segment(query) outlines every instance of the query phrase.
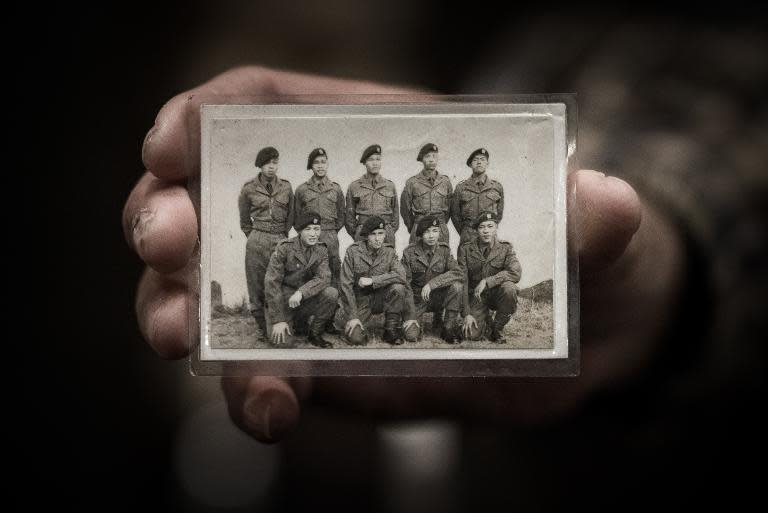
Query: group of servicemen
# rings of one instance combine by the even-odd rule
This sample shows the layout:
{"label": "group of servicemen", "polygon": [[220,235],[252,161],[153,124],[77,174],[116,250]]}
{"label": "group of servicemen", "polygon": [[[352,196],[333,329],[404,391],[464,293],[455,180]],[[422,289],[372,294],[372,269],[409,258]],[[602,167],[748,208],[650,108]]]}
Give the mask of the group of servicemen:
{"label": "group of servicemen", "polygon": [[[516,310],[521,267],[511,243],[497,239],[496,232],[504,210],[504,192],[500,183],[486,176],[490,155],[484,147],[471,152],[466,162],[473,174],[453,189],[448,177],[437,172],[439,150],[434,143],[424,145],[416,156],[424,169],[408,179],[399,201],[393,182],[381,176],[382,146],[373,144],[363,151],[360,162],[367,169],[364,175],[350,184],[345,197],[339,185],[328,178],[328,155],[324,148],[315,148],[308,156],[307,167],[314,175],[293,192],[290,182],[278,177],[279,153],[274,147],[261,148],[254,162],[260,173],[242,187],[239,199],[240,226],[247,237],[245,261],[250,310],[260,330],[275,348],[289,346],[291,335],[306,335],[310,344],[325,348],[332,347],[324,333],[343,333],[350,345],[363,345],[369,340],[371,315],[384,313],[383,340],[393,345],[417,341],[421,332],[419,321],[425,312],[433,312],[433,327],[447,343],[486,338],[496,343],[504,343],[503,329]],[[401,215],[410,234],[410,242],[399,260],[395,251],[395,237]],[[461,237],[457,258],[451,254],[447,224],[450,220]],[[344,227],[355,242],[347,249],[342,264],[337,233]],[[299,235],[287,239],[292,226]]]}

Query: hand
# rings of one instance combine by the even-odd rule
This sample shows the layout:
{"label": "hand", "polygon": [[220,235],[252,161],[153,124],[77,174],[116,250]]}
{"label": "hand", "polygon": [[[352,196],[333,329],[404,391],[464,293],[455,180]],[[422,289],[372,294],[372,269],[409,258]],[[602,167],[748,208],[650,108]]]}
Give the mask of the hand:
{"label": "hand", "polygon": [[481,299],[481,295],[484,290],[486,289],[487,285],[486,279],[482,279],[478,284],[475,289],[474,291],[474,295],[478,300]]}
{"label": "hand", "polygon": [[361,277],[358,281],[358,283],[359,287],[364,288],[372,285],[374,283],[373,282],[372,278],[366,277]]}
{"label": "hand", "polygon": [[464,320],[464,322],[462,327],[462,331],[465,338],[469,338],[470,334],[472,328],[478,329],[478,325],[475,319],[472,315],[467,315]]}
{"label": "hand", "polygon": [[429,284],[427,284],[422,288],[421,292],[421,296],[423,301],[425,302],[429,301],[430,294],[431,290],[431,288]]}
{"label": "hand", "polygon": [[360,320],[358,319],[352,319],[347,322],[345,328],[345,336],[350,337],[352,332],[356,326],[358,326],[362,329],[364,329],[362,324]]}
{"label": "hand", "polygon": [[280,345],[284,344],[287,340],[288,335],[292,335],[290,328],[287,322],[281,322],[273,325],[272,328],[272,334],[271,338],[272,342],[276,345]]}
{"label": "hand", "polygon": [[[568,216],[576,231],[581,283],[582,369],[580,378],[558,383],[515,383],[505,379],[456,379],[450,380],[383,378],[358,378],[288,379],[262,376],[224,379],[222,383],[232,418],[239,427],[262,441],[276,441],[299,422],[299,400],[314,399],[358,412],[385,414],[389,416],[443,414],[448,411],[457,416],[470,415],[477,421],[530,422],[551,419],[578,408],[590,395],[640,373],[656,354],[658,343],[679,306],[683,256],[681,238],[671,221],[643,202],[626,182],[591,171],[577,171],[568,176],[569,191],[575,191],[569,202]],[[178,95],[163,107],[145,140],[142,156],[148,170],[129,195],[123,214],[123,226],[129,244],[148,266],[138,285],[136,307],[140,330],[150,345],[164,358],[182,358],[189,353],[187,327],[197,325],[187,317],[198,298],[188,287],[197,263],[197,219],[189,194],[181,184],[196,170],[199,148],[195,130],[188,130],[187,121],[199,122],[200,96],[209,93],[244,97],[271,94],[408,94],[399,100],[419,101],[419,91],[249,67],[234,69],[193,90]]]}
{"label": "hand", "polygon": [[288,301],[289,307],[293,309],[298,307],[300,304],[303,298],[303,296],[301,292],[297,290],[294,294],[291,295]]}

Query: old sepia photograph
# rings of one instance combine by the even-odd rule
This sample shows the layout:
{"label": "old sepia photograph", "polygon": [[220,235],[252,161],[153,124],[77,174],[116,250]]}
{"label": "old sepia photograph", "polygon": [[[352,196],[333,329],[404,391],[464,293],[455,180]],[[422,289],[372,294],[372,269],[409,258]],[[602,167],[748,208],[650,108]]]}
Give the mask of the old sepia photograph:
{"label": "old sepia photograph", "polygon": [[567,359],[569,355],[569,312],[566,180],[568,151],[565,103],[469,103],[453,103],[334,105],[203,105],[201,113],[201,176],[200,359],[204,361],[335,360],[514,360]]}

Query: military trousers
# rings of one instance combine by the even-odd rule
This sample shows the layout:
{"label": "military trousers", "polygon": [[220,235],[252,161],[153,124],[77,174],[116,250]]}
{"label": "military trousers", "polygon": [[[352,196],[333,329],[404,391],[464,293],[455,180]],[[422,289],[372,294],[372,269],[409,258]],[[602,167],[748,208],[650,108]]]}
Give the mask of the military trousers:
{"label": "military trousers", "polygon": [[460,234],[460,246],[468,242],[473,242],[478,237],[478,233],[475,229],[470,226],[464,226]]}
{"label": "military trousers", "polygon": [[246,280],[249,297],[249,309],[262,331],[266,332],[264,284],[267,266],[278,242],[286,238],[286,233],[274,233],[252,230],[249,235],[246,245],[245,262]]}
{"label": "military trousers", "polygon": [[[473,330],[469,337],[474,340],[482,338],[486,333],[492,321],[500,331],[507,324],[517,308],[517,286],[512,282],[505,282],[491,289],[486,289],[479,300],[475,298],[473,289],[469,291],[470,305],[470,310],[469,314],[474,317],[478,325],[478,331]],[[491,310],[495,311],[495,318],[491,318]]]}
{"label": "military trousers", "polygon": [[370,293],[364,289],[356,290],[355,297],[357,305],[357,312],[345,312],[340,308],[336,316],[335,323],[337,328],[344,329],[347,321],[358,318],[365,327],[369,323],[370,319],[373,314],[390,313],[394,313],[402,315],[407,315],[408,311],[408,306],[407,302],[409,291],[403,284],[392,284],[375,290],[368,287]]}
{"label": "military trousers", "polygon": [[329,264],[332,277],[331,284],[334,288],[339,289],[340,269],[341,269],[340,250],[339,246],[338,233],[335,229],[323,229],[320,236],[319,240],[326,244],[328,250]]}
{"label": "military trousers", "polygon": [[432,312],[441,313],[445,310],[458,313],[460,309],[463,285],[460,283],[453,283],[445,287],[431,291],[429,300],[425,302],[421,296],[421,289],[413,291],[413,308],[412,317],[420,322],[422,315],[427,312]]}
{"label": "military trousers", "polygon": [[[303,298],[298,307],[294,308],[290,308],[288,304],[290,298],[297,290],[286,286],[282,287],[282,293],[284,305],[284,310],[289,317],[286,321],[291,327],[294,333],[298,331],[303,331],[310,317],[314,316],[316,320],[322,320],[326,321],[332,319],[335,313],[338,303],[339,294],[337,289],[329,285],[319,293],[309,298]],[[273,321],[270,317],[269,311],[267,313],[268,327],[266,336],[271,337]]]}

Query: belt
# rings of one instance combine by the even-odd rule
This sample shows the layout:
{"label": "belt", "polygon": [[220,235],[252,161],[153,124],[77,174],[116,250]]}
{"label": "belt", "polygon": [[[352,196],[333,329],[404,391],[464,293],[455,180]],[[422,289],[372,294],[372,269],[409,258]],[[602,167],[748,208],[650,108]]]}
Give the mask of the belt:
{"label": "belt", "polygon": [[365,219],[370,217],[377,216],[381,218],[385,221],[385,224],[391,225],[393,221],[392,220],[392,214],[357,214],[357,221],[361,223],[365,221]]}
{"label": "belt", "polygon": [[281,234],[285,234],[287,231],[284,223],[278,224],[270,222],[264,221],[253,221],[252,226],[253,230],[266,233]]}

